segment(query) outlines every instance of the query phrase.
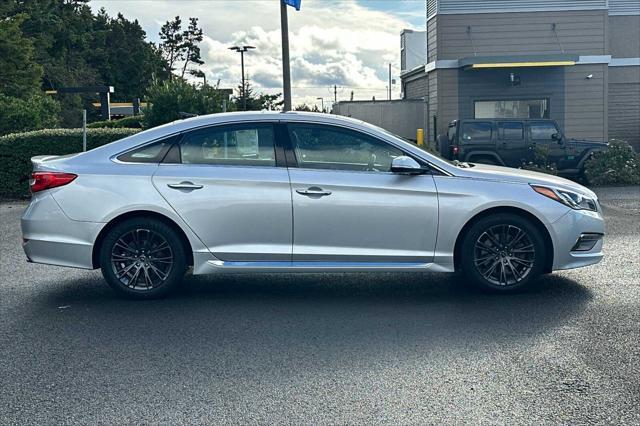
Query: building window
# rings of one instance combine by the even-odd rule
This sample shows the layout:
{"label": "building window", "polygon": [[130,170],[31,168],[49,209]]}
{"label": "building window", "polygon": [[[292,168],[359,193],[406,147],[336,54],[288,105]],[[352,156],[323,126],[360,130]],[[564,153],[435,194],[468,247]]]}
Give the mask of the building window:
{"label": "building window", "polygon": [[530,118],[534,119],[539,118],[549,118],[549,99],[529,99],[525,100],[506,100],[474,101],[474,118]]}

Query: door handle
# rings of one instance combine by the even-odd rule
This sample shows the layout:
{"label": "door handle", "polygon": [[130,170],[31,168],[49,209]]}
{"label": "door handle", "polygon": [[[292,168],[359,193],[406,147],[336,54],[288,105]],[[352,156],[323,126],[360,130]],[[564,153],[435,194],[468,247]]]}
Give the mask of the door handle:
{"label": "door handle", "polygon": [[174,184],[170,184],[166,185],[170,188],[175,189],[177,189],[194,190],[203,188],[203,185],[194,184],[191,182],[184,181],[179,183]]}
{"label": "door handle", "polygon": [[325,191],[320,188],[316,187],[311,187],[307,189],[298,189],[295,191],[299,194],[307,196],[315,196],[319,197],[331,195],[333,193],[330,191]]}

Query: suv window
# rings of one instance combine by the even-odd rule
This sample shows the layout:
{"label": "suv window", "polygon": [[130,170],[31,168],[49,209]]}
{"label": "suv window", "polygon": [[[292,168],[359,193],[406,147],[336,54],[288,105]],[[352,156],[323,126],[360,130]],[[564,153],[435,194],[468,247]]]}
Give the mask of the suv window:
{"label": "suv window", "polygon": [[176,136],[172,136],[122,154],[117,157],[118,160],[123,162],[140,163],[157,163],[161,162],[172,145],[177,138]]}
{"label": "suv window", "polygon": [[530,122],[531,138],[535,140],[545,140],[552,141],[552,135],[558,132],[553,122]]}
{"label": "suv window", "polygon": [[524,139],[524,127],[522,122],[498,122],[498,134],[500,139],[520,140]]}
{"label": "suv window", "polygon": [[210,127],[189,132],[184,135],[180,144],[181,163],[186,164],[238,165],[263,166],[276,166],[275,154],[274,129],[271,124],[240,124],[238,125],[226,125]]}
{"label": "suv window", "polygon": [[393,158],[403,155],[401,150],[392,146],[387,143],[358,132],[331,126],[308,124],[289,124],[289,134],[295,149],[296,157],[299,167],[303,168],[360,171],[372,171],[389,172]]}
{"label": "suv window", "polygon": [[466,142],[483,141],[490,141],[492,136],[492,124],[489,122],[468,122],[462,124],[462,141]]}
{"label": "suv window", "polygon": [[448,129],[448,132],[447,137],[449,141],[453,143],[455,139],[456,130],[456,126],[454,125],[450,125]]}

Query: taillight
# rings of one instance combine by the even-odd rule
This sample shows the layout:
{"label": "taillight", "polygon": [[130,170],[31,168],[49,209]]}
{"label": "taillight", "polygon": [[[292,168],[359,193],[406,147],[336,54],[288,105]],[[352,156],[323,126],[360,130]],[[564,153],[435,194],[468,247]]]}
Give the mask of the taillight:
{"label": "taillight", "polygon": [[458,155],[459,151],[459,147],[457,146],[453,146],[452,149],[452,151],[454,155]]}
{"label": "taillight", "polygon": [[60,172],[34,172],[31,174],[30,189],[32,193],[65,185],[73,181],[77,176],[76,174]]}

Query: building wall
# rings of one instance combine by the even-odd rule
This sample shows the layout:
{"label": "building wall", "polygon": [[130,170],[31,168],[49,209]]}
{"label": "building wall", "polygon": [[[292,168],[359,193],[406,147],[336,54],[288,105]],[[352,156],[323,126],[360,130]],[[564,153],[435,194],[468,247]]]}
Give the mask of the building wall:
{"label": "building wall", "polygon": [[[434,141],[434,136],[438,134],[433,124],[433,115],[439,116],[438,79],[438,75],[436,72],[432,72],[427,75],[428,93],[427,97],[428,99],[428,113],[427,140]],[[438,128],[440,127],[440,123],[438,121]]]}
{"label": "building wall", "polygon": [[437,134],[443,134],[447,131],[448,123],[459,118],[459,86],[460,74],[466,72],[456,69],[442,69],[437,70],[438,84],[438,125]]}
{"label": "building wall", "polygon": [[[568,137],[589,139],[603,141],[607,140],[607,119],[608,115],[607,90],[608,66],[604,64],[597,64],[593,65],[582,65],[565,68],[565,117],[564,130]],[[592,78],[586,78],[592,74]]]}
{"label": "building wall", "polygon": [[421,31],[403,30],[401,34],[401,71],[404,72],[425,64],[427,56],[427,38],[425,31]]}
{"label": "building wall", "polygon": [[609,137],[613,139],[619,139],[627,141],[635,148],[637,152],[640,152],[640,67],[637,66],[633,67],[610,67],[608,71],[609,72],[608,95],[608,111]]}
{"label": "building wall", "polygon": [[[607,14],[606,10],[581,10],[571,11],[516,13],[445,14],[437,16],[437,59],[457,59],[470,56],[495,55],[556,54],[562,53],[587,55],[604,55],[607,51],[607,41],[606,32]],[[551,27],[556,23],[556,33]]]}
{"label": "building wall", "polygon": [[404,86],[404,99],[424,99],[427,95],[428,87],[427,89],[428,82],[426,75],[422,74],[416,78],[403,82]]}
{"label": "building wall", "polygon": [[640,15],[615,15],[609,17],[608,29],[609,37],[609,54],[614,58],[636,58],[640,57]]}
{"label": "building wall", "polygon": [[335,104],[332,110],[332,114],[335,114],[355,118],[381,127],[391,132],[412,140],[416,140],[416,130],[425,126],[425,104],[423,100],[413,101],[401,100],[403,101],[342,101]]}
{"label": "building wall", "polygon": [[436,60],[437,54],[438,35],[437,30],[437,25],[438,17],[436,16],[427,21],[426,27],[427,29],[427,62],[431,62]]}

